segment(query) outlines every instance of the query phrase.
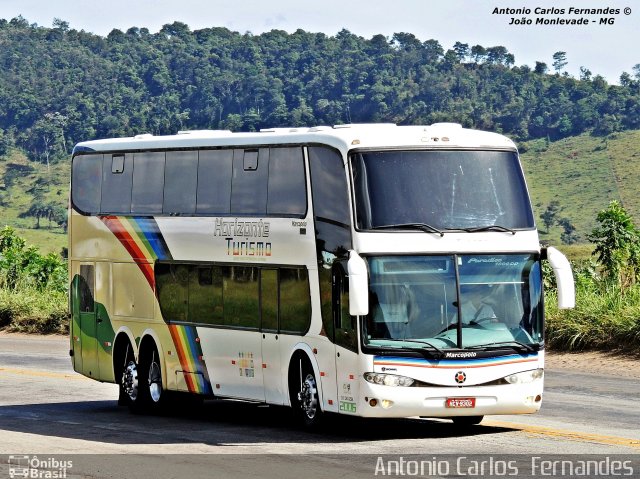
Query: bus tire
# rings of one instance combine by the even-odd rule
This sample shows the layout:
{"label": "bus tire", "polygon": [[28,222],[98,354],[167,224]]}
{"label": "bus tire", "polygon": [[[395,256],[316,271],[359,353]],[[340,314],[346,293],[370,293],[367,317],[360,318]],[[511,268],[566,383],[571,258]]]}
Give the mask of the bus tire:
{"label": "bus tire", "polygon": [[466,427],[476,425],[480,423],[483,420],[484,416],[480,415],[478,416],[467,416],[453,417],[452,420],[455,425],[461,427]]}
{"label": "bus tire", "polygon": [[134,357],[131,356],[126,358],[125,364],[121,374],[120,383],[121,395],[124,403],[129,407],[132,412],[140,412],[142,409],[141,405],[143,401],[141,397],[140,384],[140,371],[139,366]]}
{"label": "bus tire", "polygon": [[123,339],[120,337],[115,341],[114,354],[114,373],[119,389],[118,406],[130,406],[137,396],[138,383],[137,370],[134,353],[128,338]]}
{"label": "bus tire", "polygon": [[168,398],[167,391],[163,388],[162,377],[161,361],[156,347],[153,343],[141,349],[139,357],[138,374],[138,394],[136,399],[132,403],[134,412],[139,413],[161,413]]}
{"label": "bus tire", "polygon": [[323,413],[320,404],[317,381],[311,364],[307,358],[302,355],[298,355],[291,364],[289,376],[289,385],[291,404],[295,415],[302,425],[309,429],[316,429],[322,421],[323,417]]}

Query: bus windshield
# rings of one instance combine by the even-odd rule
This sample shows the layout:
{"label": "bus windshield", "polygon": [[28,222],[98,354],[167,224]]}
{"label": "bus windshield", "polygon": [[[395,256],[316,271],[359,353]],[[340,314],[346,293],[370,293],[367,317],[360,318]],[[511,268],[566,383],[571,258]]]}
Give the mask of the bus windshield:
{"label": "bus windshield", "polygon": [[436,350],[478,348],[492,349],[506,346],[529,351],[538,350],[543,338],[542,290],[540,261],[536,254],[483,254],[477,255],[390,256],[369,257],[371,307],[362,329],[365,346],[385,348],[418,348],[425,343]]}
{"label": "bus windshield", "polygon": [[442,230],[483,228],[494,226],[512,229],[529,229],[535,227],[528,195],[517,154],[513,151],[493,151],[461,150],[451,151],[431,150],[407,151],[388,151],[358,152],[351,156],[356,205],[357,229],[366,230],[405,225],[426,225]]}

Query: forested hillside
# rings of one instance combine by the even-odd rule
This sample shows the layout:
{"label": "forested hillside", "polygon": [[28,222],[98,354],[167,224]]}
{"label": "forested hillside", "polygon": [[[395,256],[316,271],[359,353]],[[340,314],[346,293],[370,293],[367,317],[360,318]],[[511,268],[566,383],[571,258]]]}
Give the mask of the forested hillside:
{"label": "forested hillside", "polygon": [[[64,20],[55,20],[52,29],[30,24],[26,18],[0,20],[0,201],[5,221],[20,227],[64,224],[61,208],[66,205],[67,161],[73,144],[81,140],[146,133],[165,134],[184,129],[208,129],[255,130],[265,127],[370,122],[392,122],[400,124],[427,124],[439,121],[455,121],[466,126],[505,133],[524,145],[526,166],[538,214],[546,209],[560,190],[535,178],[549,182],[548,171],[555,171],[565,179],[562,191],[563,213],[580,216],[569,220],[580,230],[572,238],[583,239],[598,209],[605,207],[607,199],[620,197],[625,203],[637,201],[637,194],[622,191],[618,184],[634,180],[623,168],[629,145],[609,149],[611,134],[640,128],[640,64],[630,73],[621,72],[620,85],[611,85],[584,66],[579,80],[562,72],[568,60],[562,51],[555,55],[550,66],[542,60],[531,66],[516,66],[516,60],[505,46],[468,45],[458,42],[448,51],[436,40],[421,41],[409,33],[396,33],[390,38],[378,34],[368,40],[343,30],[333,36],[299,30],[292,34],[276,30],[259,35],[243,34],[217,27],[193,31],[186,25],[175,21],[153,34],[145,28],[132,27],[125,32],[114,30],[106,37],[72,29]],[[579,203],[591,173],[582,155],[588,150],[606,164],[597,172],[598,191],[589,202],[589,212],[568,206]],[[570,152],[553,155],[562,139],[582,135]],[[565,177],[564,163],[570,164],[584,182]],[[555,224],[550,239],[559,235]]]}
{"label": "forested hillside", "polygon": [[[54,29],[34,26],[20,16],[9,21],[0,20],[0,125],[5,143],[13,141],[43,162],[80,140],[148,132],[158,134],[198,128],[246,130],[285,125],[304,125],[383,121],[405,124],[455,120],[466,126],[504,132],[519,140],[548,137],[553,140],[593,130],[597,135],[640,127],[640,65],[634,75],[623,74],[623,86],[613,86],[584,67],[581,81],[562,74],[549,74],[551,68],[539,61],[535,66],[518,66],[506,47],[458,44],[446,52],[437,40],[420,41],[411,33],[397,33],[390,39],[380,35],[365,39],[344,30],[333,36],[299,30],[292,34],[276,30],[259,35],[241,34],[220,27],[191,31],[187,25],[177,22],[163,27],[157,34],[135,26],[124,32],[114,29],[106,38],[72,28],[64,21],[56,20]],[[560,73],[568,60],[561,54],[553,64]]]}

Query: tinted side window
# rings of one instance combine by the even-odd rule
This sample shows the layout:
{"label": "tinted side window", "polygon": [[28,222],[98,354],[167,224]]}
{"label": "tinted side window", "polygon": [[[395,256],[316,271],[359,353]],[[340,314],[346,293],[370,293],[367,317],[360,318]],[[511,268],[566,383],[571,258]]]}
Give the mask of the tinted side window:
{"label": "tinted side window", "polygon": [[195,214],[196,206],[197,174],[198,172],[198,151],[178,151],[176,152],[167,152],[166,157],[166,161],[164,185],[164,194],[163,213],[168,214],[176,213],[181,214]]}
{"label": "tinted side window", "polygon": [[169,264],[156,263],[155,268],[156,291],[163,317],[168,321],[187,321],[188,288],[189,278],[189,267],[185,265]]}
{"label": "tinted side window", "polygon": [[232,187],[231,194],[231,213],[241,215],[262,216],[266,214],[267,206],[267,193],[269,166],[269,148],[262,148],[258,150],[234,150]]}
{"label": "tinted side window", "polygon": [[215,266],[194,266],[190,268],[190,277],[188,293],[188,321],[203,324],[219,325],[224,323],[223,306],[223,291],[222,268]]}
{"label": "tinted side window", "polygon": [[279,314],[278,301],[278,270],[274,269],[261,269],[260,293],[261,315],[261,329],[267,331],[278,331],[278,318]]}
{"label": "tinted side window", "polygon": [[308,329],[310,325],[311,312],[309,284],[307,270],[303,269],[282,268],[280,271],[280,280],[279,284],[280,292],[280,330],[284,332],[299,333],[305,333]]}
{"label": "tinted side window", "polygon": [[346,225],[350,224],[348,193],[344,163],[338,151],[323,147],[310,147],[308,150],[312,184],[312,194],[314,206],[314,214],[319,219],[326,219]]}
{"label": "tinted side window", "polygon": [[333,267],[333,310],[335,325],[335,343],[357,353],[358,348],[357,343],[357,333],[356,318],[349,315],[349,302],[348,277],[346,273],[346,266],[345,262],[340,262]]}
{"label": "tinted side window", "polygon": [[334,262],[342,258],[346,258],[348,250],[351,246],[350,227],[350,210],[348,198],[347,182],[344,163],[339,152],[325,147],[312,147],[308,149],[311,179],[312,194],[317,246],[318,274],[321,299],[321,309],[324,333],[332,342],[336,333],[333,311],[336,292],[333,284],[332,269]]}
{"label": "tinted side window", "polygon": [[79,304],[80,312],[94,312],[95,309],[94,294],[95,289],[94,284],[94,265],[80,265],[79,294]]}
{"label": "tinted side window", "polygon": [[72,184],[72,195],[73,203],[81,212],[88,213],[96,213],[100,212],[103,154],[97,155],[84,155],[78,156],[73,159]]}
{"label": "tinted side window", "polygon": [[306,184],[303,151],[299,146],[292,148],[274,148],[270,149],[269,164],[268,192],[267,215],[288,215],[303,216],[306,211]]}
{"label": "tinted side window", "polygon": [[104,214],[107,213],[114,213],[127,214],[131,213],[131,202],[133,171],[133,154],[128,153],[126,154],[106,154],[103,158],[101,204],[100,212]]}
{"label": "tinted side window", "polygon": [[231,184],[233,161],[233,150],[201,150],[199,154],[197,189],[197,213],[204,214],[217,214],[224,215],[230,213]]}
{"label": "tinted side window", "polygon": [[131,204],[131,213],[158,213],[162,211],[165,170],[165,152],[154,152],[152,153],[135,153],[134,158],[133,185]]}
{"label": "tinted side window", "polygon": [[224,268],[223,281],[224,324],[228,326],[257,329],[260,327],[259,295],[258,282],[258,272],[257,268],[232,266]]}

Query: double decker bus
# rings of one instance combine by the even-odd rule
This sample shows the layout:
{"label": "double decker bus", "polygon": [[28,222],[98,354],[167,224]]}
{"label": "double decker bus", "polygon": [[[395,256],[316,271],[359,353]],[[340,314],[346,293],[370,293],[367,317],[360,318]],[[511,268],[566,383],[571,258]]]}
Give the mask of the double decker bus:
{"label": "double decker bus", "polygon": [[548,259],[556,275],[560,308],[574,306],[573,278],[567,259],[554,248],[541,248],[516,146],[507,137],[444,123],[425,126],[367,125],[274,129],[253,133],[218,131],[189,131],[170,136],[148,136],[81,142],[73,149],[69,249],[71,323],[70,348],[74,370],[88,377],[120,386],[120,401],[139,411],[155,410],[181,391],[204,398],[230,398],[292,407],[305,425],[316,425],[326,412],[371,417],[437,417],[474,425],[486,415],[535,413],[541,407],[544,370],[544,318],[541,261]]}

